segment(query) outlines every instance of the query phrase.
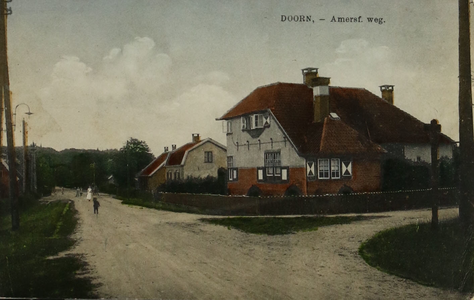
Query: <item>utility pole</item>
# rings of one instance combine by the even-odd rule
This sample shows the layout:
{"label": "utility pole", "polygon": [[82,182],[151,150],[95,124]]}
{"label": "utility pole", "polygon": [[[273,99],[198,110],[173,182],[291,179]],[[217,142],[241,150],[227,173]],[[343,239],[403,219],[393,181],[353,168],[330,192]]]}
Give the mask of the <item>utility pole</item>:
{"label": "utility pole", "polygon": [[18,194],[19,190],[18,186],[16,166],[16,157],[14,143],[12,116],[12,108],[10,96],[10,90],[9,75],[7,53],[7,15],[11,15],[11,9],[7,7],[7,2],[12,2],[8,0],[0,0],[1,2],[3,15],[0,19],[0,79],[1,89],[3,96],[5,117],[8,154],[9,178],[9,189],[11,208],[12,230],[18,230],[20,225],[19,211]]}
{"label": "utility pole", "polygon": [[29,179],[30,175],[29,170],[29,165],[28,144],[28,127],[27,123],[24,118],[22,121],[22,125],[23,147],[23,187],[22,185],[23,190],[23,194],[25,194],[30,191],[29,184]]}
{"label": "utility pole", "polygon": [[433,119],[430,124],[424,124],[424,130],[429,133],[430,138],[431,150],[431,187],[432,209],[432,216],[431,227],[434,231],[438,229],[438,218],[439,196],[438,192],[439,182],[439,139],[441,131],[441,126],[437,120]]}
{"label": "utility pole", "polygon": [[474,177],[472,173],[474,169],[474,151],[473,124],[471,78],[470,36],[470,0],[459,0],[459,128],[460,150],[460,161],[459,180],[460,196],[459,213],[461,220],[465,223],[471,223],[474,219],[474,208],[473,204],[474,196]]}

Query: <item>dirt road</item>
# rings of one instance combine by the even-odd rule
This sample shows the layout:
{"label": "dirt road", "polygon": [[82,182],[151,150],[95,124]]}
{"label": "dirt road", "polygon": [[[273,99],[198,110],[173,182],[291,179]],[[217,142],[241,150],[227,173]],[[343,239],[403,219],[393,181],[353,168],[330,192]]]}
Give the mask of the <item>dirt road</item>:
{"label": "dirt road", "polygon": [[[468,297],[455,292],[426,287],[379,271],[367,265],[357,253],[360,243],[380,230],[413,222],[428,220],[431,214],[429,210],[377,214],[383,217],[345,225],[322,227],[317,231],[278,236],[253,235],[200,222],[201,215],[168,212],[123,205],[119,201],[106,196],[99,197],[100,204],[99,215],[94,215],[92,202],[74,197],[73,191],[66,191],[64,195],[58,195],[54,197],[74,199],[80,218],[80,224],[75,236],[78,242],[72,253],[84,254],[92,269],[92,273],[101,285],[98,292],[103,297],[170,299],[464,299]],[[440,211],[440,218],[454,217],[457,213],[457,208]]]}

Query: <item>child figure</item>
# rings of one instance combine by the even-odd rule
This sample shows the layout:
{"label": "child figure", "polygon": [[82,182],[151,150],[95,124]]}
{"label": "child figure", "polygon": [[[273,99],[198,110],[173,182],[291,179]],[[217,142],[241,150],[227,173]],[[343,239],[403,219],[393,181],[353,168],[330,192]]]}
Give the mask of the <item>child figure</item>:
{"label": "child figure", "polygon": [[98,214],[98,209],[100,205],[100,204],[96,197],[94,197],[93,200],[94,214]]}

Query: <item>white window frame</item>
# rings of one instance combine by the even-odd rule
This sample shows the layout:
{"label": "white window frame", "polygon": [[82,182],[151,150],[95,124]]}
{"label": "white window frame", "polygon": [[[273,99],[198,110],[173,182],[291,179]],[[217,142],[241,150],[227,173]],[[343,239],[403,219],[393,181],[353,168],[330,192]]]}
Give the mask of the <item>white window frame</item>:
{"label": "white window frame", "polygon": [[264,127],[264,123],[263,116],[262,114],[255,114],[250,117],[251,124],[251,129],[257,129],[262,128]]}
{"label": "white window frame", "polygon": [[234,165],[233,160],[233,156],[227,156],[227,167],[228,169],[233,168],[233,163]]}
{"label": "white window frame", "polygon": [[330,179],[330,160],[328,159],[318,159],[318,179]]}
{"label": "white window frame", "polygon": [[341,177],[341,170],[340,159],[336,158],[332,158],[330,167],[331,179],[340,179]]}
{"label": "white window frame", "polygon": [[264,154],[264,161],[265,173],[267,177],[281,177],[281,152],[279,151],[266,151]]}
{"label": "white window frame", "polygon": [[229,168],[228,171],[228,181],[230,182],[237,181],[238,179],[238,169],[236,168]]}

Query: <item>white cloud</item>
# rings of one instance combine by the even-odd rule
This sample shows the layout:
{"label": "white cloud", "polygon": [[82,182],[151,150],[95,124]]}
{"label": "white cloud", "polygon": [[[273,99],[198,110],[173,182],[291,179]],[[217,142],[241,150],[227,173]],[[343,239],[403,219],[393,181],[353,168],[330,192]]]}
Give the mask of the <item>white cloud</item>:
{"label": "white cloud", "polygon": [[335,86],[358,87],[367,89],[376,95],[380,95],[379,86],[385,84],[395,84],[395,105],[426,123],[435,118],[439,120],[443,127],[443,132],[456,140],[458,132],[456,96],[448,91],[456,89],[456,77],[445,77],[444,64],[427,66],[417,65],[408,65],[402,58],[398,57],[386,46],[381,45],[377,46],[369,44],[366,40],[360,39],[344,40],[335,50],[337,57],[334,61],[323,66],[320,71],[321,76],[331,77],[331,85]]}
{"label": "white cloud", "polygon": [[[120,48],[113,48],[103,59],[102,63],[94,70],[75,56],[64,56],[54,66],[50,84],[38,93],[44,113],[35,115],[38,120],[32,123],[34,127],[30,132],[44,144],[59,148],[119,148],[130,136],[145,140],[154,151],[160,152],[163,145],[182,144],[191,140],[191,133],[198,132],[203,136],[223,140],[224,136],[219,123],[214,120],[225,112],[236,101],[223,87],[230,79],[226,73],[215,71],[205,74],[199,74],[189,79],[188,85],[170,80],[172,76],[185,79],[190,74],[171,74],[172,61],[169,55],[159,52],[151,38],[138,38]],[[174,96],[167,90],[178,91],[178,96]]]}

